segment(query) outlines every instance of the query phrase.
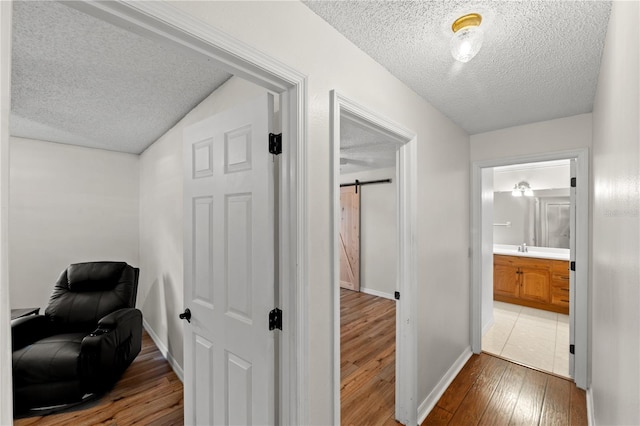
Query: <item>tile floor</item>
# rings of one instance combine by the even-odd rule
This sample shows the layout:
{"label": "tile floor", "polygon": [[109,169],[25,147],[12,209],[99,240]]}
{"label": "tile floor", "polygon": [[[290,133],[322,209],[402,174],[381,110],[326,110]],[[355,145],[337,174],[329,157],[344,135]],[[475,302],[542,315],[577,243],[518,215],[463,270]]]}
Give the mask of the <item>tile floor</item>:
{"label": "tile floor", "polygon": [[542,310],[517,305],[494,301],[494,323],[482,337],[482,350],[522,364],[569,378],[569,316]]}

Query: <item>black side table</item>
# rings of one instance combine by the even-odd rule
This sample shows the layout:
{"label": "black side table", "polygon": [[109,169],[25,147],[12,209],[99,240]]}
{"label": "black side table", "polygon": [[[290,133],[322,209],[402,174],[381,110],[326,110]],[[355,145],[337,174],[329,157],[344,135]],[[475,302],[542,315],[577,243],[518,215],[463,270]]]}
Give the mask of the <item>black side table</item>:
{"label": "black side table", "polygon": [[38,315],[39,313],[39,309],[41,308],[20,308],[16,309],[11,309],[11,320],[30,315]]}

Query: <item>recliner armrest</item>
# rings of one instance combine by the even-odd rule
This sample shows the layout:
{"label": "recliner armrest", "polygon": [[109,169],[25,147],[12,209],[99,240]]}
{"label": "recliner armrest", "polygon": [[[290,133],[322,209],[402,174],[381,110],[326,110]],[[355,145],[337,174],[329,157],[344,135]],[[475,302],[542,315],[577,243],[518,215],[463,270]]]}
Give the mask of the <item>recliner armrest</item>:
{"label": "recliner armrest", "polygon": [[24,317],[18,318],[11,321],[12,342],[12,350],[15,351],[31,344],[51,334],[50,326],[51,325],[49,320],[43,315],[30,315]]}
{"label": "recliner armrest", "polygon": [[93,332],[84,338],[81,344],[81,354],[80,361],[81,377],[86,389],[90,391],[107,386],[119,376],[130,364],[141,350],[142,328],[142,313],[138,309],[130,308],[125,308],[113,312],[102,318]]}
{"label": "recliner armrest", "polygon": [[142,321],[142,313],[138,309],[132,308],[124,308],[113,312],[105,316],[98,321],[97,330],[111,330],[120,327],[126,327],[133,322]]}

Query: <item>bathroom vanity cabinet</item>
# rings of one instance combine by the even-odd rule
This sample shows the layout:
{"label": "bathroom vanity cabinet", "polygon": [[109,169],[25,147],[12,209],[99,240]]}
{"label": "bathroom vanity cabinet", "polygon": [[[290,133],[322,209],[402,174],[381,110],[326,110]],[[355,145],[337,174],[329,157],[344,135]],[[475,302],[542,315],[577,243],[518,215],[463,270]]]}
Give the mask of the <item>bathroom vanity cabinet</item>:
{"label": "bathroom vanity cabinet", "polygon": [[569,261],[502,255],[494,254],[494,300],[537,308],[565,314],[569,313]]}

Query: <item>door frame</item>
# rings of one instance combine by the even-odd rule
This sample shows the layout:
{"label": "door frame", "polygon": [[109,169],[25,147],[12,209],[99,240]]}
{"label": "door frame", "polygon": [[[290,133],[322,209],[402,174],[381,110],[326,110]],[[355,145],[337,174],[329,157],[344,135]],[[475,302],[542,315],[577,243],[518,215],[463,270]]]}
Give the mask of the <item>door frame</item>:
{"label": "door frame", "polygon": [[471,189],[471,241],[472,245],[471,296],[470,316],[471,322],[471,347],[473,352],[477,354],[481,352],[482,324],[482,232],[482,173],[483,169],[516,164],[576,158],[576,175],[578,183],[576,189],[576,208],[580,213],[576,219],[576,252],[571,254],[571,259],[576,261],[574,292],[571,303],[575,325],[572,324],[575,348],[574,363],[574,381],[579,388],[588,389],[588,336],[590,327],[588,310],[589,302],[589,245],[590,241],[589,226],[589,148],[580,149],[536,154],[472,162],[471,169],[472,184]]}
{"label": "door frame", "polygon": [[[308,232],[307,206],[307,79],[304,74],[166,2],[126,2],[122,1],[96,2],[84,0],[80,2],[64,2],[69,6],[106,21],[162,43],[168,44],[194,54],[207,56],[217,67],[276,93],[280,94],[283,136],[282,140],[283,148],[280,160],[283,172],[279,184],[279,248],[280,308],[289,314],[283,315],[283,328],[278,349],[279,355],[280,387],[277,406],[282,424],[308,424],[308,281],[307,236]],[[0,234],[0,303],[9,307],[8,260],[7,246],[9,173],[8,166],[9,139],[8,124],[10,108],[10,61],[4,61],[0,70],[0,99],[2,108],[0,118]],[[10,332],[9,310],[2,309],[6,314],[0,315],[0,336],[3,340],[0,355],[0,373],[3,378],[0,383],[0,424],[11,423],[13,417],[11,381],[4,378],[11,377],[11,367]],[[0,7],[0,48],[4,58],[11,58],[11,27],[12,1],[2,1]]]}
{"label": "door frame", "polygon": [[0,357],[0,424],[8,425],[13,423],[12,378],[12,357],[10,319],[9,258],[8,252],[9,246],[8,239],[9,191],[9,117],[11,105],[11,81],[12,1],[1,1],[0,6],[0,54],[3,59],[0,65],[0,314]]}
{"label": "door frame", "polygon": [[341,116],[345,116],[374,131],[385,135],[400,146],[396,159],[397,211],[398,234],[397,249],[398,254],[397,273],[398,289],[401,295],[396,305],[396,407],[395,418],[406,425],[417,425],[417,377],[418,373],[417,352],[417,251],[415,237],[417,230],[417,135],[394,122],[332,89],[330,93],[330,102],[331,188],[331,224],[330,247],[332,263],[332,273],[331,290],[333,297],[333,390],[334,424],[340,424],[340,290],[339,236],[340,218],[340,128]]}

